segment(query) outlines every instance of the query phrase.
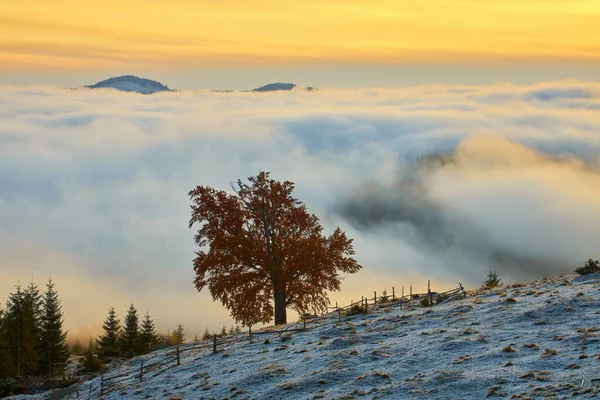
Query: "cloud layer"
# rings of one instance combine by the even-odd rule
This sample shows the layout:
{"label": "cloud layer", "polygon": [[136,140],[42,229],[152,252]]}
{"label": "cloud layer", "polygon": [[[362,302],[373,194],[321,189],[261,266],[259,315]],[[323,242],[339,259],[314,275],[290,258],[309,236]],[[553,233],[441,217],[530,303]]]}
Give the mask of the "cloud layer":
{"label": "cloud layer", "polygon": [[[69,301],[65,308],[71,329],[98,324],[111,304],[124,311],[131,301],[143,311],[147,308],[167,328],[181,322],[197,330],[230,322],[225,311],[212,303],[208,294],[195,294],[192,282],[193,233],[188,230],[189,208],[187,192],[198,183],[228,190],[230,182],[268,169],[275,178],[296,181],[298,195],[322,220],[328,231],[339,225],[355,238],[357,257],[365,265],[365,276],[349,278],[336,298],[357,297],[390,282],[407,285],[420,278],[478,285],[489,268],[496,268],[506,280],[526,279],[543,275],[569,272],[584,259],[598,257],[597,240],[600,234],[600,83],[564,81],[525,86],[502,84],[486,86],[427,86],[405,89],[323,90],[315,92],[295,91],[271,94],[186,92],[145,96],[108,90],[67,90],[45,87],[0,87],[0,292],[2,301],[15,283],[33,278],[41,284],[51,273]],[[74,299],[90,296],[97,306],[90,307]]]}

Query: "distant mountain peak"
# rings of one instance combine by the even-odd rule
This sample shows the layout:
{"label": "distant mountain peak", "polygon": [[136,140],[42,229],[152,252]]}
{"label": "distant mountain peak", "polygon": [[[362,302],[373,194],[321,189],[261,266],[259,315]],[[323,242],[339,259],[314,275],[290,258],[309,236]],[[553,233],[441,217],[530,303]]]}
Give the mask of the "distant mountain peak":
{"label": "distant mountain peak", "polygon": [[[287,90],[291,90],[299,86],[295,85],[297,84],[291,83],[275,82],[277,83],[270,83],[260,87],[252,90],[254,92],[265,92],[274,91]],[[304,88],[309,91],[313,90],[315,88],[309,87]]]}
{"label": "distant mountain peak", "polygon": [[131,75],[123,75],[125,76],[114,77],[98,82],[92,85],[85,86],[92,89],[103,88],[111,88],[122,91],[131,92],[136,92],[144,94],[148,94],[165,91],[174,91],[163,84],[157,81],[152,80]]}

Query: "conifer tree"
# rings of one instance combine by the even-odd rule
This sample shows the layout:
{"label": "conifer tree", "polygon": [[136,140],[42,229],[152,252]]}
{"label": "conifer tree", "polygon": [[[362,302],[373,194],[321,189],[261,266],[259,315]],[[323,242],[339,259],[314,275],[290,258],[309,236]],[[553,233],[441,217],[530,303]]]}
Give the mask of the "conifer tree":
{"label": "conifer tree", "polygon": [[177,329],[172,333],[171,338],[171,344],[177,346],[185,343],[185,336],[184,329],[182,325],[183,324],[178,324]]}
{"label": "conifer tree", "polygon": [[240,326],[236,324],[235,328],[235,332],[236,334],[240,334],[241,332],[241,328]]}
{"label": "conifer tree", "polygon": [[97,344],[99,347],[98,352],[101,357],[112,357],[119,356],[118,339],[119,339],[121,330],[120,321],[117,317],[113,306],[111,307],[107,319],[103,323],[104,334],[99,337]]}
{"label": "conifer tree", "polygon": [[24,373],[30,374],[47,372],[40,364],[41,354],[40,350],[41,344],[42,320],[41,321],[42,313],[43,300],[38,287],[32,280],[28,285],[25,291],[24,301],[25,319],[27,321],[29,328],[29,334],[32,351],[29,353],[29,357],[25,363],[32,366],[24,369]]}
{"label": "conifer tree", "polygon": [[228,332],[229,336],[231,336],[235,335],[236,331],[235,333],[235,329],[233,325],[231,326],[230,327]]}
{"label": "conifer tree", "polygon": [[156,332],[153,320],[152,320],[147,312],[142,323],[140,336],[141,346],[141,350],[143,354],[150,352],[158,343],[160,339]]}
{"label": "conifer tree", "polygon": [[53,377],[63,373],[69,356],[66,341],[67,332],[63,332],[62,326],[63,322],[62,317],[63,315],[58,294],[54,288],[54,284],[50,278],[47,285],[47,289],[43,297],[41,321],[41,333],[40,331],[41,343],[40,352],[41,358],[40,370],[45,372],[48,376]]}
{"label": "conifer tree", "polygon": [[20,285],[16,286],[16,292],[10,294],[6,304],[6,314],[4,319],[4,323],[9,354],[10,364],[13,370],[12,374],[20,376],[34,374],[38,371],[39,353],[38,355],[40,340],[39,333],[40,295],[36,285],[31,283],[24,291]]}
{"label": "conifer tree", "polygon": [[76,338],[75,341],[76,342],[73,342],[70,348],[70,352],[72,355],[79,356],[83,354],[83,348],[80,340],[78,339],[80,338]]}
{"label": "conifer tree", "polygon": [[193,339],[193,343],[194,341],[195,343],[200,342],[200,339],[198,335],[196,334]]}
{"label": "conifer tree", "polygon": [[90,338],[88,345],[84,354],[85,356],[84,363],[84,367],[86,372],[98,372],[103,369],[103,365],[96,355],[96,347],[92,338]]}
{"label": "conifer tree", "polygon": [[133,304],[129,304],[131,305],[125,318],[123,330],[121,331],[120,340],[121,354],[128,358],[134,357],[140,353],[139,332],[139,320],[137,311]]}
{"label": "conifer tree", "polygon": [[12,370],[10,361],[8,343],[6,335],[5,322],[5,316],[3,311],[0,306],[0,379],[6,378],[10,376]]}
{"label": "conifer tree", "polygon": [[485,281],[483,282],[482,287],[487,288],[493,288],[499,286],[501,281],[498,273],[494,270],[490,270]]}
{"label": "conifer tree", "polygon": [[208,327],[207,326],[202,336],[202,340],[207,340],[211,339],[212,336],[208,329]]}

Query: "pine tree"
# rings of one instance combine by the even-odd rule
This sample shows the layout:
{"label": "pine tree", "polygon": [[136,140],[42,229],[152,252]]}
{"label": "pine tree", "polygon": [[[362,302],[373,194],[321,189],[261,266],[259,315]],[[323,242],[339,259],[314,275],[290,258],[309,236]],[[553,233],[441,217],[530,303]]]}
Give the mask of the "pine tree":
{"label": "pine tree", "polygon": [[124,320],[124,328],[121,333],[119,341],[120,342],[121,354],[128,358],[134,357],[140,353],[139,332],[139,320],[137,311],[132,303]]}
{"label": "pine tree", "polygon": [[12,374],[21,376],[34,374],[38,372],[39,350],[40,338],[39,334],[40,330],[39,322],[40,312],[40,295],[36,285],[32,283],[24,291],[20,285],[16,286],[16,292],[10,294],[6,304],[6,314],[4,319],[4,323],[9,354],[9,362],[12,368]]}
{"label": "pine tree", "polygon": [[158,343],[160,339],[156,332],[153,320],[152,320],[147,312],[142,323],[140,336],[141,346],[141,350],[143,354],[150,352]]}
{"label": "pine tree", "polygon": [[241,327],[238,325],[236,325],[235,328],[235,332],[236,334],[240,334],[241,332]]}
{"label": "pine tree", "polygon": [[202,340],[209,340],[213,337],[212,336],[207,327],[206,328],[202,336]]}
{"label": "pine tree", "polygon": [[200,339],[198,335],[196,334],[193,339],[193,343],[194,341],[195,343],[200,342]]}
{"label": "pine tree", "polygon": [[32,280],[28,285],[25,291],[24,302],[25,318],[29,327],[29,336],[31,351],[27,353],[28,358],[25,359],[25,364],[30,366],[23,369],[24,373],[29,374],[45,373],[47,370],[40,365],[41,351],[40,353],[42,326],[42,314],[43,300],[38,287]]}
{"label": "pine tree", "polygon": [[231,336],[235,335],[236,331],[235,333],[235,329],[233,325],[231,326],[230,327],[228,333]]}
{"label": "pine tree", "polygon": [[63,332],[62,325],[63,323],[61,305],[58,295],[54,288],[54,284],[50,278],[47,285],[47,289],[43,297],[43,301],[41,321],[41,345],[40,350],[41,360],[40,369],[52,377],[63,374],[69,356],[66,341],[67,332]]}
{"label": "pine tree", "polygon": [[223,337],[227,335],[227,329],[225,325],[224,324],[219,335],[221,337]]}
{"label": "pine tree", "polygon": [[100,336],[97,342],[99,349],[98,353],[102,357],[115,357],[119,356],[118,339],[119,339],[121,330],[120,321],[117,317],[113,306],[111,307],[107,319],[103,323],[104,334]]}
{"label": "pine tree", "polygon": [[88,345],[85,352],[84,367],[86,372],[98,372],[103,369],[103,365],[96,355],[96,348],[94,342],[92,338],[90,338]]}
{"label": "pine tree", "polygon": [[78,337],[77,339],[76,337],[75,342],[73,342],[70,348],[70,352],[72,355],[79,356],[83,354],[83,347]]}
{"label": "pine tree", "polygon": [[176,330],[172,333],[171,338],[171,344],[177,346],[185,343],[185,336],[184,329],[182,325],[183,324],[179,324]]}
{"label": "pine tree", "polygon": [[5,321],[5,314],[0,306],[0,379],[6,378],[10,376],[13,369],[11,366],[10,360],[8,343],[6,334]]}
{"label": "pine tree", "polygon": [[487,288],[492,288],[496,287],[500,285],[500,281],[499,274],[494,270],[490,270],[490,271],[487,276],[487,279],[483,282],[482,287]]}

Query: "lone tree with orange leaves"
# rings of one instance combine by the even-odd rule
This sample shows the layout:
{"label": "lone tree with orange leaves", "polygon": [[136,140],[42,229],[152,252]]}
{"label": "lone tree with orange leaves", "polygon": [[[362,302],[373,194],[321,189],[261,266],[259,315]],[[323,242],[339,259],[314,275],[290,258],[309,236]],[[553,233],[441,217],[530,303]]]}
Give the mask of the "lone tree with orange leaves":
{"label": "lone tree with orange leaves", "polygon": [[274,315],[276,325],[287,323],[287,307],[303,313],[309,310],[325,310],[329,303],[326,291],[339,291],[341,280],[340,273],[355,273],[362,268],[353,257],[354,253],[352,242],[338,227],[330,236],[324,236],[322,227],[314,214],[310,214],[304,204],[292,196],[294,184],[288,181],[281,182],[270,179],[269,172],[261,172],[256,176],[248,178],[248,184],[239,180],[232,187],[234,194],[200,185],[188,193],[192,201],[190,229],[196,224],[200,225],[194,238],[199,248],[194,259],[195,285],[199,292],[207,285],[214,300],[220,300],[235,320],[246,326],[271,321]]}

